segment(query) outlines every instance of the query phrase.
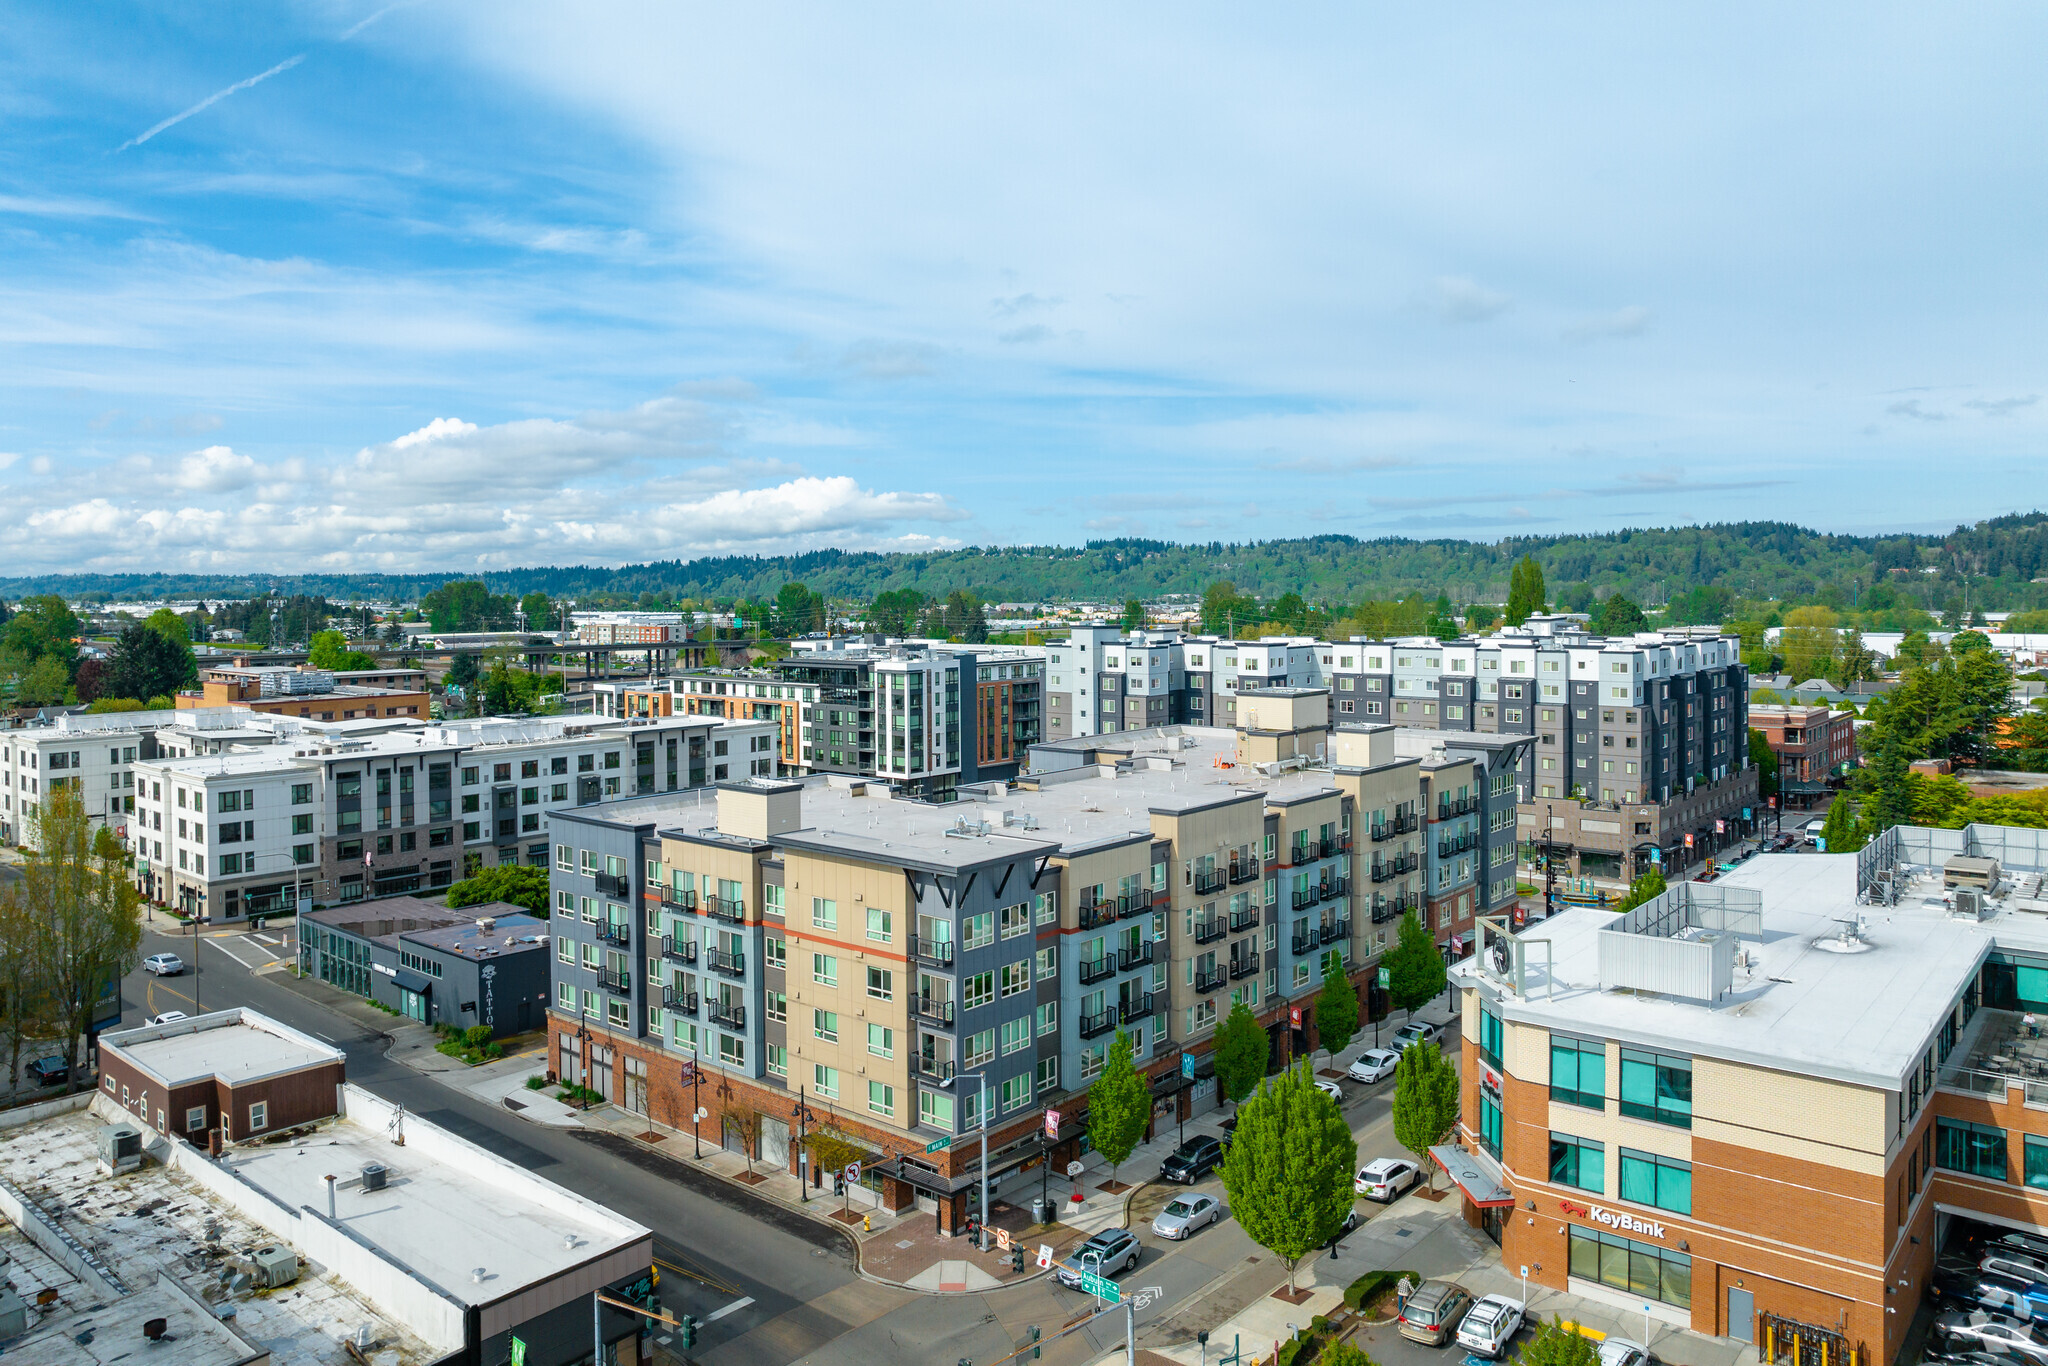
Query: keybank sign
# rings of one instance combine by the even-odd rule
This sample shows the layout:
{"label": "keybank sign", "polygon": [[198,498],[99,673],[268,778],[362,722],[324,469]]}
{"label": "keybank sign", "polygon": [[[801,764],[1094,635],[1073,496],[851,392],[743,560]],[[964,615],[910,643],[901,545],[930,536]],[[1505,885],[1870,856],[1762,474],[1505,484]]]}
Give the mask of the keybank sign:
{"label": "keybank sign", "polygon": [[1627,1213],[1596,1206],[1589,1207],[1569,1201],[1560,1201],[1561,1206],[1566,1213],[1624,1232],[1637,1233],[1660,1239],[1667,1237],[1667,1230],[1663,1224],[1638,1218]]}

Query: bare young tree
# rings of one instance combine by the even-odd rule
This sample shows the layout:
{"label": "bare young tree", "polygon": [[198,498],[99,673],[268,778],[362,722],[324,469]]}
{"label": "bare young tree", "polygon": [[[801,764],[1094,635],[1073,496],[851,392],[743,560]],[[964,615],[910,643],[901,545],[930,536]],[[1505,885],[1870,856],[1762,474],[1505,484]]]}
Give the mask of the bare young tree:
{"label": "bare young tree", "polygon": [[52,1003],[52,1012],[67,1036],[68,1088],[75,1090],[81,1077],[80,1046],[105,998],[140,961],[140,897],[127,879],[122,849],[110,830],[90,821],[76,792],[68,787],[50,791],[33,817],[36,828],[35,850],[24,862],[18,890],[31,925],[36,974]]}

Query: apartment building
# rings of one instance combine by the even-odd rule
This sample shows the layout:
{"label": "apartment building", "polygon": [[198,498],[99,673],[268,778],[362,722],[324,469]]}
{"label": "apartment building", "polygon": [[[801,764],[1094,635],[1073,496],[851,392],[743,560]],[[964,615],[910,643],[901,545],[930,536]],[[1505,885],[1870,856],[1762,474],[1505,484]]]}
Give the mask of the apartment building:
{"label": "apartment building", "polygon": [[381,669],[337,672],[306,667],[252,666],[240,664],[204,668],[197,688],[177,694],[175,702],[180,711],[240,706],[255,711],[325,722],[380,718],[426,719],[431,713],[425,671],[417,669]]}
{"label": "apartment building", "polygon": [[50,724],[0,731],[0,841],[10,844],[34,843],[34,817],[46,794],[66,786],[75,791],[89,816],[120,829],[134,806],[135,762],[156,755],[156,733],[182,719],[175,710],[102,714],[63,713]]}
{"label": "apartment building", "polygon": [[305,730],[292,720],[250,717],[251,743],[195,754],[171,753],[137,765],[137,803],[130,833],[138,885],[151,901],[224,920],[276,912],[292,896],[304,905],[341,903],[443,887],[486,863],[546,866],[549,818],[562,810],[776,772],[773,732],[765,725],[683,717],[645,722],[593,722],[585,717],[479,720],[366,735]]}
{"label": "apartment building", "polygon": [[[804,1128],[830,1122],[868,1150],[870,1197],[898,1210],[920,1201],[952,1229],[964,1216],[978,1166],[955,1140],[988,1125],[991,1168],[999,1183],[1041,1160],[1068,1161],[1085,1126],[1086,1091],[1120,1030],[1152,1080],[1162,1120],[1215,1102],[1207,1056],[1219,1018],[1241,1002],[1268,1028],[1276,1060],[1313,1044],[1312,998],[1333,960],[1364,986],[1403,909],[1424,910],[1423,802],[1450,771],[1472,795],[1471,764],[1497,762],[1483,747],[1433,770],[1442,742],[1423,735],[1421,755],[1401,757],[1392,727],[1330,734],[1325,696],[1305,692],[1272,700],[1259,730],[1166,727],[1041,742],[1018,783],[961,786],[957,803],[938,811],[879,782],[744,780],[699,793],[564,812],[555,819],[553,1066],[634,1112],[679,1128],[702,1105],[701,1137],[788,1166]],[[1470,875],[1452,894],[1477,896]]]}
{"label": "apartment building", "polygon": [[[1895,827],[1856,855],[1762,855],[1714,884],[1683,883],[1628,915],[1571,910],[1521,938],[1489,923],[1481,950],[1457,975],[1464,1021],[1464,1099],[1457,1143],[1435,1153],[1463,1191],[1467,1218],[1500,1242],[1506,1264],[1530,1266],[1530,1280],[1728,1339],[1774,1343],[1777,1355],[1886,1364],[1897,1356],[1946,1244],[1967,1227],[2048,1231],[2048,1118],[2040,1078],[2048,1047],[2031,1021],[2048,1007],[2048,833],[1978,825],[1959,831]],[[1958,867],[1991,884],[1987,894],[1949,890]]]}
{"label": "apartment building", "polygon": [[1847,758],[1838,758],[1845,746],[1853,756],[1853,713],[1834,711],[1824,705],[1750,704],[1748,725],[1759,731],[1779,761],[1779,786],[1789,803],[1810,803],[1831,791],[1831,780],[1842,774]]}

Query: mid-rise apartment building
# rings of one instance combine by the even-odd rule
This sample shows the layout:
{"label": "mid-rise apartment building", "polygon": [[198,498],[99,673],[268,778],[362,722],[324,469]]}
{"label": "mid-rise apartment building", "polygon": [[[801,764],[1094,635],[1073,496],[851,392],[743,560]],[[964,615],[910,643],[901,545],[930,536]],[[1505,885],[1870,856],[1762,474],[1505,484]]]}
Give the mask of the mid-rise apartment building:
{"label": "mid-rise apartment building", "polygon": [[1724,1338],[1773,1343],[1776,1356],[1886,1363],[1897,1357],[1946,1245],[1963,1229],[2048,1231],[2048,1045],[2033,1022],[2048,1009],[2048,832],[1975,826],[1960,831],[1893,828],[1856,855],[1762,855],[1713,884],[1683,883],[1627,915],[1573,909],[1518,937],[1489,924],[1480,951],[1456,973],[1463,1013],[1464,1099],[1457,1143],[1435,1153],[1463,1190],[1467,1219],[1499,1241],[1507,1265],[1529,1265],[1531,1281]]}
{"label": "mid-rise apartment building", "polygon": [[330,671],[303,666],[253,666],[238,664],[209,666],[201,671],[198,688],[178,694],[175,701],[180,711],[239,706],[255,711],[325,722],[380,718],[426,719],[431,713],[425,671],[412,668],[380,668],[356,671]]}
{"label": "mid-rise apartment building", "polygon": [[[1404,910],[1429,910],[1428,856],[1451,860],[1440,893],[1483,911],[1477,861],[1459,874],[1457,860],[1484,851],[1488,794],[1513,799],[1491,776],[1511,769],[1519,740],[1466,746],[1383,727],[1330,731],[1324,694],[1303,690],[1269,699],[1256,729],[1163,727],[1039,743],[1017,784],[973,784],[940,810],[878,782],[749,780],[698,793],[563,812],[553,822],[554,1067],[653,1121],[686,1128],[693,1106],[709,1110],[702,1137],[787,1165],[804,1126],[830,1122],[868,1149],[875,1196],[898,1210],[920,1200],[957,1227],[976,1168],[959,1146],[926,1152],[986,1125],[997,1179],[1045,1156],[1038,1137],[1052,1124],[1062,1162],[1084,1128],[1087,1089],[1121,1030],[1169,1114],[1214,1098],[1206,1056],[1221,1016],[1242,1003],[1269,1029],[1276,1059],[1312,1044],[1312,998],[1333,961],[1364,984]],[[1478,829],[1467,850],[1424,851],[1425,819],[1431,834]]]}

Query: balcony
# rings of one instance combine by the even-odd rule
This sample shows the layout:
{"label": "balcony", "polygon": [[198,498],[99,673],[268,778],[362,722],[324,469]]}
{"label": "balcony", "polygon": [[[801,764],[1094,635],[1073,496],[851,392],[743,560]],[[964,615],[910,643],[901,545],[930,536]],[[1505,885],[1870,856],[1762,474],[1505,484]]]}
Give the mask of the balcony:
{"label": "balcony", "polygon": [[632,940],[632,927],[628,922],[600,921],[593,924],[593,933],[602,942],[620,947],[629,947]]}
{"label": "balcony", "polygon": [[1233,859],[1229,865],[1228,880],[1231,885],[1237,885],[1254,880],[1259,876],[1261,869],[1257,860],[1241,861]]}
{"label": "balcony", "polygon": [[942,1000],[926,997],[919,997],[914,1000],[913,1009],[916,1016],[920,1019],[950,1025],[955,1022],[957,1002],[950,1000]]}
{"label": "balcony", "polygon": [[1078,927],[1083,930],[1097,928],[1114,922],[1119,914],[1117,899],[1109,899],[1104,901],[1084,904],[1078,909],[1077,920]]}
{"label": "balcony", "polygon": [[743,921],[745,910],[744,899],[725,898],[714,896],[707,896],[704,900],[705,910],[713,917],[735,923]]}
{"label": "balcony", "polygon": [[697,905],[697,894],[693,891],[681,891],[668,886],[660,889],[660,903],[666,909],[679,912],[693,912]]}
{"label": "balcony", "polygon": [[1194,943],[1205,944],[1217,941],[1228,933],[1228,922],[1223,916],[1213,916],[1207,919],[1198,919],[1194,926]]}
{"label": "balcony", "polygon": [[934,1081],[941,1085],[950,1085],[955,1077],[957,1065],[954,1060],[920,1056],[918,1060],[918,1070],[921,1075]]}
{"label": "balcony", "polygon": [[1247,906],[1231,912],[1229,919],[1229,932],[1234,933],[1259,925],[1261,917],[1261,908],[1257,906]]}
{"label": "balcony", "polygon": [[1229,980],[1236,981],[1254,975],[1260,970],[1262,959],[1256,956],[1245,956],[1230,960],[1228,970]]}
{"label": "balcony", "polygon": [[910,951],[911,957],[942,965],[951,965],[954,961],[955,946],[952,940],[933,940],[913,933],[910,937]]}
{"label": "balcony", "polygon": [[700,999],[698,992],[681,990],[671,985],[662,988],[662,1004],[664,1009],[692,1016],[697,1015]]}
{"label": "balcony", "polygon": [[1198,968],[1195,977],[1194,988],[1197,993],[1206,993],[1222,985],[1226,979],[1225,970],[1219,966],[1212,966],[1205,968]]}
{"label": "balcony", "polygon": [[1334,837],[1320,839],[1316,845],[1316,856],[1320,858],[1331,858],[1341,851],[1340,842]]}
{"label": "balcony", "polygon": [[1394,832],[1393,827],[1387,824],[1376,824],[1370,827],[1369,840],[1374,843],[1379,843],[1391,838]]}
{"label": "balcony", "polygon": [[1347,877],[1337,877],[1322,883],[1320,889],[1324,901],[1340,900],[1348,896],[1351,886],[1351,879]]}
{"label": "balcony", "polygon": [[1325,923],[1318,927],[1318,937],[1321,944],[1328,944],[1349,937],[1351,923],[1348,917]]}
{"label": "balcony", "polygon": [[1127,1023],[1136,1020],[1141,1020],[1153,1014],[1153,993],[1147,992],[1122,1003],[1118,1007],[1122,1021]]}
{"label": "balcony", "polygon": [[746,1027],[746,1009],[743,1003],[715,1000],[710,1003],[708,1016],[709,1022],[730,1030],[744,1031]]}
{"label": "balcony", "polygon": [[743,951],[711,949],[705,953],[706,964],[709,969],[729,976],[742,977],[745,972],[745,959]]}
{"label": "balcony", "polygon": [[1291,948],[1294,955],[1299,956],[1306,955],[1314,951],[1319,942],[1312,930],[1308,935],[1297,934],[1291,938]]}
{"label": "balcony", "polygon": [[662,937],[662,956],[677,962],[694,965],[698,960],[699,946],[696,941],[671,935]]}
{"label": "balcony", "polygon": [[1197,895],[1206,895],[1222,889],[1226,885],[1227,875],[1226,870],[1213,869],[1205,871],[1196,871],[1192,887]]}
{"label": "balcony", "polygon": [[1399,918],[1403,913],[1401,900],[1397,898],[1389,898],[1383,895],[1376,895],[1372,900],[1370,908],[1370,921],[1374,924],[1388,923]]}
{"label": "balcony", "polygon": [[1421,856],[1419,852],[1409,851],[1397,855],[1390,865],[1391,871],[1390,876],[1398,876],[1415,871],[1420,867]]}
{"label": "balcony", "polygon": [[1119,970],[1126,971],[1154,962],[1154,941],[1147,940],[1137,945],[1124,947],[1119,953]]}
{"label": "balcony", "polygon": [[1393,820],[1392,827],[1392,834],[1397,835],[1415,832],[1419,827],[1420,818],[1417,812],[1411,810],[1397,813]]}
{"label": "balcony", "polygon": [[1311,886],[1307,888],[1296,888],[1291,895],[1292,907],[1296,910],[1301,910],[1315,905],[1319,899],[1319,893],[1317,887]]}
{"label": "balcony", "polygon": [[1451,838],[1445,838],[1438,841],[1439,858],[1448,858],[1476,847],[1477,841],[1476,834],[1468,831]]}
{"label": "balcony", "polygon": [[1092,960],[1081,960],[1078,964],[1079,982],[1085,985],[1102,980],[1114,974],[1117,969],[1117,957],[1113,952],[1100,958]]}
{"label": "balcony", "polygon": [[1114,1008],[1093,1014],[1084,1014],[1079,1017],[1078,1032],[1081,1038],[1086,1039],[1097,1037],[1115,1028],[1119,1022],[1118,1011]]}
{"label": "balcony", "polygon": [[625,969],[600,969],[598,973],[601,985],[614,995],[631,996],[631,973]]}
{"label": "balcony", "polygon": [[629,879],[624,875],[614,875],[602,873],[592,875],[599,894],[615,900],[625,900],[629,894]]}

